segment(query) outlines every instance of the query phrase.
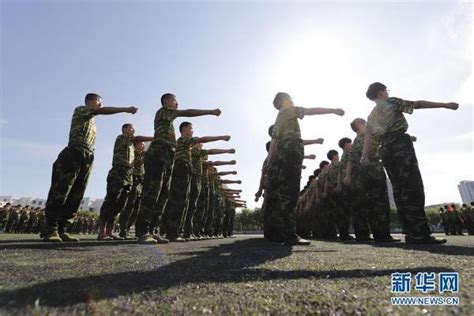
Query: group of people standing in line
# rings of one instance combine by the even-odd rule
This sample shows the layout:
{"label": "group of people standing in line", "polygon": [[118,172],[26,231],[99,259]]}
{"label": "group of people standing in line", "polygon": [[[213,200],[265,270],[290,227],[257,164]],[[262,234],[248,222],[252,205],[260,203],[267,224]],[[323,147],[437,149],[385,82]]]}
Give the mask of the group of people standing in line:
{"label": "group of people standing in line", "polygon": [[[218,141],[230,141],[229,135],[200,137],[193,137],[193,125],[189,122],[182,122],[179,127],[180,137],[176,139],[173,122],[178,117],[194,117],[206,115],[220,116],[220,109],[204,110],[192,109],[184,110],[178,109],[178,103],[175,95],[168,93],[161,97],[161,107],[156,113],[154,123],[154,136],[135,136],[135,127],[129,123],[122,125],[122,133],[117,137],[114,145],[112,167],[107,176],[107,193],[100,211],[98,223],[98,240],[112,240],[135,239],[142,244],[150,244],[186,241],[207,238],[232,236],[235,211],[237,207],[245,206],[245,202],[239,198],[241,190],[228,188],[227,184],[240,184],[241,180],[229,180],[220,178],[225,175],[236,174],[236,171],[217,172],[216,166],[225,165],[235,165],[237,161],[208,161],[208,155],[229,154],[235,153],[235,149],[203,149],[201,144]],[[59,155],[53,166],[52,181],[45,209],[45,226],[40,236],[46,242],[79,241],[68,232],[84,194],[94,158],[94,147],[96,136],[95,116],[122,113],[136,114],[137,107],[104,107],[102,99],[98,94],[90,93],[85,96],[85,105],[76,107],[73,114],[68,144]],[[119,213],[120,232],[118,236],[114,232],[114,224]],[[135,225],[135,237],[129,234],[131,225]],[[144,142],[151,142],[146,152]]]}
{"label": "group of people standing in line", "polygon": [[[415,109],[442,108],[454,110],[458,109],[458,103],[441,103],[426,101],[409,101],[389,96],[389,91],[385,85],[379,82],[370,84],[365,96],[376,103],[367,120],[358,117],[351,122],[351,128],[356,134],[354,141],[346,137],[339,140],[339,146],[342,151],[341,160],[337,150],[330,150],[327,154],[328,161],[322,161],[309,179],[304,189],[300,191],[301,172],[303,159],[312,157],[304,155],[304,145],[322,143],[323,139],[302,140],[298,119],[306,116],[329,114],[344,115],[343,109],[296,107],[288,93],[279,92],[272,103],[278,111],[277,117],[269,132],[272,139],[267,145],[268,155],[263,164],[262,173],[259,189],[256,194],[256,202],[263,194],[264,236],[268,240],[289,245],[307,245],[311,242],[301,237],[311,237],[329,239],[386,242],[398,242],[390,234],[390,209],[387,191],[386,172],[392,184],[395,202],[400,220],[402,224],[406,243],[419,244],[442,244],[447,240],[433,237],[424,211],[425,202],[424,187],[413,144],[416,138],[407,134],[408,124],[403,113],[412,114]],[[351,222],[355,234],[355,238],[349,234]]]}

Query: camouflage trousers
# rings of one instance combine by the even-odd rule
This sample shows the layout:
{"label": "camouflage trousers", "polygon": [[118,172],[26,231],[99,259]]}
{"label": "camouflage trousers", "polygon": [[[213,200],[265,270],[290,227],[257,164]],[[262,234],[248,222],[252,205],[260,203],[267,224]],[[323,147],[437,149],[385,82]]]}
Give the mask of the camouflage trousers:
{"label": "camouflage trousers", "polygon": [[184,224],[184,237],[188,239],[193,232],[194,232],[193,225],[194,216],[196,212],[198,205],[199,198],[201,191],[201,176],[193,174],[191,178],[189,198],[189,203],[187,212]]}
{"label": "camouflage trousers", "polygon": [[148,149],[145,155],[144,168],[145,166],[145,173],[142,196],[135,226],[136,230],[136,236],[138,237],[148,233],[153,232],[155,227],[159,227],[161,216],[166,205],[168,198],[171,175],[173,170],[174,156],[175,151],[173,147],[165,145]]}
{"label": "camouflage trousers", "polygon": [[222,235],[223,231],[223,222],[225,210],[225,206],[224,202],[222,198],[218,193],[215,200],[214,217],[214,235],[219,236],[217,235]]}
{"label": "camouflage trousers", "polygon": [[372,161],[368,166],[361,168],[354,169],[353,176],[354,185],[352,190],[352,194],[354,203],[354,229],[357,238],[367,238],[371,231],[375,239],[382,239],[387,238],[390,234],[390,207],[388,197],[387,180],[381,163],[377,161]]}
{"label": "camouflage trousers", "polygon": [[131,226],[135,223],[138,211],[140,205],[143,188],[143,176],[133,176],[133,184],[125,207],[120,214],[119,220],[120,226],[120,232],[125,233],[129,231]]}
{"label": "camouflage trousers", "polygon": [[298,235],[304,238],[310,238],[311,236],[312,224],[311,226],[312,217],[310,204],[303,203],[303,204],[296,208],[296,231]]}
{"label": "camouflage trousers", "polygon": [[233,229],[235,216],[236,212],[235,208],[229,207],[227,207],[226,210],[223,222],[223,236],[225,237],[229,237],[233,235]]}
{"label": "camouflage trousers", "polygon": [[267,182],[264,221],[264,237],[270,240],[279,242],[289,239],[296,238],[296,222],[295,209],[299,194],[301,177],[301,169],[304,153],[304,149],[302,139],[294,140],[282,141],[279,145],[270,169]]}
{"label": "camouflage trousers", "polygon": [[344,197],[342,192],[338,192],[332,191],[328,196],[326,202],[326,207],[328,223],[328,229],[334,230],[334,225],[339,233],[340,237],[345,237],[349,235],[350,219],[350,213],[346,206],[344,202]]}
{"label": "camouflage trousers", "polygon": [[336,223],[334,207],[330,204],[334,202],[328,197],[321,199],[319,206],[316,210],[316,216],[315,220],[317,221],[316,225],[319,231],[322,238],[332,239],[337,238],[337,230]]}
{"label": "camouflage trousers", "polygon": [[214,219],[216,204],[217,195],[214,189],[214,185],[210,185],[209,194],[209,206],[205,215],[204,222],[204,231],[205,235],[212,236],[214,235]]}
{"label": "camouflage trousers", "polygon": [[161,232],[166,234],[167,238],[176,238],[181,234],[189,203],[190,183],[192,171],[190,163],[185,163],[180,161],[176,161],[173,171],[172,176],[168,202],[165,209],[161,226]]}
{"label": "camouflage trousers", "polygon": [[392,183],[394,196],[399,216],[401,220],[404,230],[409,235],[417,237],[422,236],[426,236],[431,233],[427,220],[424,208],[425,200],[424,187],[413,144],[408,134],[393,134],[382,138],[381,150],[382,162]]}
{"label": "camouflage trousers", "polygon": [[109,172],[107,178],[107,192],[104,201],[100,210],[99,220],[100,224],[111,230],[114,226],[115,218],[126,206],[128,197],[131,190],[133,179],[133,168],[121,166],[113,166]]}
{"label": "camouflage trousers", "polygon": [[63,230],[70,226],[82,200],[92,168],[94,157],[93,153],[68,146],[61,151],[53,166],[51,185],[46,204],[45,212],[46,220],[46,230],[54,230],[58,229]]}
{"label": "camouflage trousers", "polygon": [[193,221],[193,231],[196,236],[200,236],[200,235],[204,234],[205,221],[208,209],[209,209],[209,186],[207,181],[201,181],[202,186],[198,200],[197,207]]}

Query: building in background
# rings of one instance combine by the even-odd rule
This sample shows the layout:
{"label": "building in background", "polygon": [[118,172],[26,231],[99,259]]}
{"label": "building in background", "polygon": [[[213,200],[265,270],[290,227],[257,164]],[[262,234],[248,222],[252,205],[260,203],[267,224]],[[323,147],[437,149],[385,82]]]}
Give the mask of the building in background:
{"label": "building in background", "polygon": [[458,186],[459,191],[462,199],[463,204],[469,204],[474,201],[474,181],[464,180],[463,179]]}
{"label": "building in background", "polygon": [[[12,196],[0,196],[0,202],[3,206],[8,203],[15,206],[20,205],[23,207],[27,206],[34,207],[44,208],[46,203],[46,199],[38,198],[26,197],[16,198]],[[105,199],[95,199],[88,197],[84,197],[80,203],[79,210],[86,211],[95,212],[99,212],[102,205]]]}
{"label": "building in background", "polygon": [[94,199],[96,200],[92,200],[88,207],[88,209],[89,211],[99,213],[100,211],[100,209],[104,201],[104,199]]}

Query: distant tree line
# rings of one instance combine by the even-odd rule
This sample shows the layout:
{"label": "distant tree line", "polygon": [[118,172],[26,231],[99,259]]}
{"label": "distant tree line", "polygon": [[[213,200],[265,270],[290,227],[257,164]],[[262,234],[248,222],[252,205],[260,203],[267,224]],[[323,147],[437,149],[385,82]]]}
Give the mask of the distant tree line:
{"label": "distant tree line", "polygon": [[[263,212],[261,208],[250,209],[246,208],[241,210],[241,212],[236,214],[235,221],[235,230],[241,232],[259,232],[263,231]],[[429,225],[432,226],[438,226],[441,221],[441,216],[439,212],[439,207],[430,207],[425,209]],[[391,229],[396,232],[402,230],[401,224],[397,213],[396,209],[391,209]]]}

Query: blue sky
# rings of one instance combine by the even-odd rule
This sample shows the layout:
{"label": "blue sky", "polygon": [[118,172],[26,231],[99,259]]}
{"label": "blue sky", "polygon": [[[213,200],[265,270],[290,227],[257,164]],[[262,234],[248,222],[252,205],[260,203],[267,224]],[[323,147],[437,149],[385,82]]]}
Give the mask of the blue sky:
{"label": "blue sky", "polygon": [[301,124],[304,139],[325,137],[325,144],[306,147],[306,154],[315,153],[318,160],[305,163],[309,168],[303,173],[303,183],[329,149],[337,148],[337,140],[344,136],[353,137],[349,124],[354,117],[366,117],[373,106],[364,96],[367,85],[375,80],[385,82],[393,95],[408,99],[426,99],[436,101],[458,101],[461,105],[460,111],[422,110],[409,117],[410,133],[418,137],[416,148],[425,184],[427,204],[461,200],[456,185],[462,180],[474,180],[473,167],[472,3],[450,1],[194,1],[1,1],[1,172],[0,195],[46,197],[50,185],[51,167],[58,154],[66,144],[72,112],[75,106],[82,104],[85,92],[99,92],[108,105],[136,105],[140,111],[134,116],[126,114],[97,118],[98,133],[95,164],[85,196],[101,197],[105,195],[106,175],[111,165],[113,144],[122,124],[128,122],[135,124],[138,135],[153,134],[153,118],[163,92],[176,93],[181,108],[222,108],[222,117],[207,117],[192,119],[197,136],[231,134],[232,141],[212,144],[216,148],[236,148],[238,154],[218,156],[222,159],[236,158],[238,175],[234,177],[243,180],[243,196],[252,207],[267,139],[267,129],[277,115],[270,102],[277,91],[289,92],[299,106],[343,107],[347,113],[345,117],[327,116],[305,118]]}

